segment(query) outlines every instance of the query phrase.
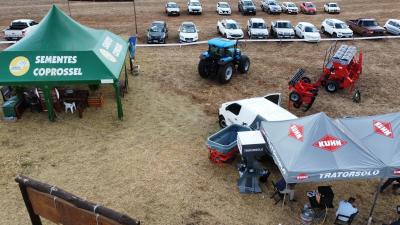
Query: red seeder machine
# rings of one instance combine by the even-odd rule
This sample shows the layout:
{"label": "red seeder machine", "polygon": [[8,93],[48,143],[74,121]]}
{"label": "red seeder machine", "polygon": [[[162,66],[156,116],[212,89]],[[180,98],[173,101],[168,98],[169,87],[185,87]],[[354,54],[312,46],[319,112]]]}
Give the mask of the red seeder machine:
{"label": "red seeder machine", "polygon": [[299,108],[303,105],[306,112],[313,104],[318,93],[319,87],[321,86],[325,87],[326,91],[330,93],[334,93],[339,89],[350,89],[350,93],[354,91],[353,96],[353,101],[359,103],[361,100],[360,90],[355,89],[355,84],[359,78],[362,71],[362,54],[361,49],[358,54],[356,46],[341,45],[339,49],[336,48],[336,45],[332,45],[327,51],[324,61],[323,68],[323,72],[319,79],[316,83],[311,83],[311,79],[305,76],[305,72],[303,69],[299,69],[293,76],[289,82],[289,89],[291,92],[289,96],[290,103],[291,101],[294,107]]}

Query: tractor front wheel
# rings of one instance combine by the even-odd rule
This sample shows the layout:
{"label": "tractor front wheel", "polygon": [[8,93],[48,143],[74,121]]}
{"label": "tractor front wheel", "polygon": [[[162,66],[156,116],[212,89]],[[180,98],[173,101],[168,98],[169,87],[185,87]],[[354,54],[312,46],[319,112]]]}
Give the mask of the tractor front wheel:
{"label": "tractor front wheel", "polygon": [[294,102],[295,103],[301,102],[301,97],[299,93],[294,91],[290,93],[289,97],[290,101]]}
{"label": "tractor front wheel", "polygon": [[224,84],[229,82],[232,76],[233,72],[233,67],[231,63],[227,63],[223,65],[221,65],[219,66],[218,73],[218,79],[221,84]]}
{"label": "tractor front wheel", "polygon": [[311,83],[311,79],[308,77],[302,77],[301,80],[305,83],[311,84],[309,83]]}
{"label": "tractor front wheel", "polygon": [[198,65],[198,71],[201,77],[204,78],[208,78],[210,74],[210,73],[207,67],[208,66],[206,61],[205,59],[201,59]]}
{"label": "tractor front wheel", "polygon": [[248,72],[250,67],[250,60],[246,55],[242,55],[239,61],[238,70],[241,74],[244,74]]}
{"label": "tractor front wheel", "polygon": [[332,93],[336,92],[338,90],[339,86],[337,82],[335,81],[327,81],[326,84],[325,88],[327,92]]}

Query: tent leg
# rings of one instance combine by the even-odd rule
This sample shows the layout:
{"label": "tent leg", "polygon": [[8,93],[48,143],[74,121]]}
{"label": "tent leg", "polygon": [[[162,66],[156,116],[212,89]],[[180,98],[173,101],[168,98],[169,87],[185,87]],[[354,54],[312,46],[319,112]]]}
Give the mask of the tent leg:
{"label": "tent leg", "polygon": [[127,72],[126,63],[124,67],[125,69],[125,88],[126,94],[128,91],[128,86],[129,84]]}
{"label": "tent leg", "polygon": [[113,84],[115,91],[117,107],[117,108],[118,117],[121,121],[123,117],[122,102],[121,104],[120,90],[121,91],[120,89],[119,82],[118,80],[114,80],[114,84]]}
{"label": "tent leg", "polygon": [[370,225],[372,224],[372,215],[377,201],[380,191],[380,189],[383,183],[384,179],[382,178],[380,181],[374,196],[374,199],[373,204],[370,210],[368,222],[367,224]]}
{"label": "tent leg", "polygon": [[51,91],[49,86],[44,86],[44,88],[43,88],[46,105],[48,112],[48,117],[50,121],[54,122],[54,115],[53,102],[51,94]]}

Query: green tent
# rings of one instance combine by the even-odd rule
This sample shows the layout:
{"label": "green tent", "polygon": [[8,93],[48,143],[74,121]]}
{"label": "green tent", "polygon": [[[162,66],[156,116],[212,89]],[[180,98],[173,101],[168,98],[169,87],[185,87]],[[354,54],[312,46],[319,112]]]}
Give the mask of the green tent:
{"label": "green tent", "polygon": [[113,84],[116,94],[118,113],[118,117],[122,120],[123,114],[120,93],[119,81],[121,72],[125,65],[125,60],[128,50],[128,43],[120,37],[106,30],[97,30],[81,25],[65,14],[57,6],[53,6],[47,15],[39,24],[35,30],[17,43],[0,53],[0,85],[6,86],[19,85],[24,85],[37,86],[43,88],[46,100],[50,120],[54,121],[54,113],[52,104],[50,91],[52,87],[61,85],[78,84]]}

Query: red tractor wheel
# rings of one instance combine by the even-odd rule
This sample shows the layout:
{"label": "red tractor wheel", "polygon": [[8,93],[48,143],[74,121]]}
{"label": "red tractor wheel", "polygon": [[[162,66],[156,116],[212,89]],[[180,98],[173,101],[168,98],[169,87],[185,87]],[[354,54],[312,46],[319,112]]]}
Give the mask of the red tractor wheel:
{"label": "red tractor wheel", "polygon": [[336,92],[338,90],[339,86],[339,85],[336,81],[328,80],[326,83],[326,84],[325,88],[327,92],[332,93]]}
{"label": "red tractor wheel", "polygon": [[311,84],[309,83],[311,83],[311,79],[308,77],[302,77],[301,80],[305,83]]}

